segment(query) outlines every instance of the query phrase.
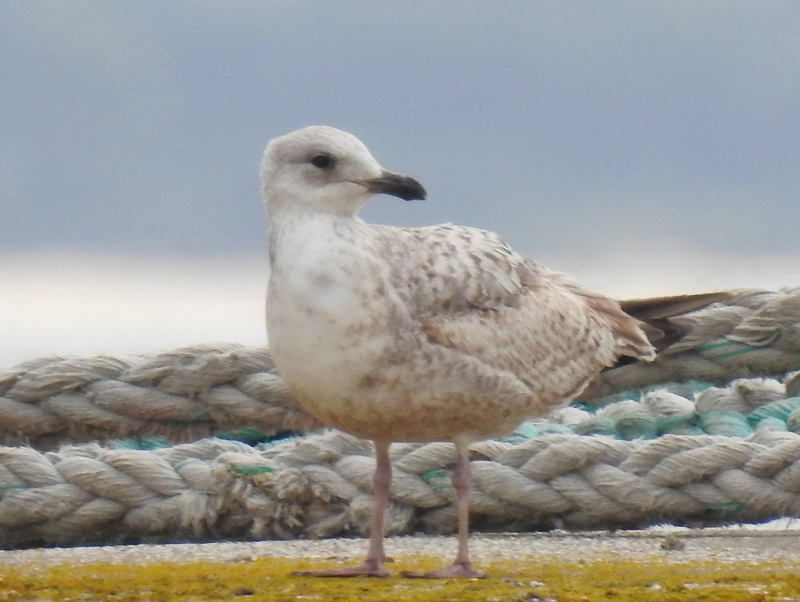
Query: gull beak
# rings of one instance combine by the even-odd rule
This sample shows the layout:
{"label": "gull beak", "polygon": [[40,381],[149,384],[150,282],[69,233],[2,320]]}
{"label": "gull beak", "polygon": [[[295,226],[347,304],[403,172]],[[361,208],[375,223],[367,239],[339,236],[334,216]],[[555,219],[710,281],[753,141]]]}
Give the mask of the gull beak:
{"label": "gull beak", "polygon": [[398,197],[407,201],[414,200],[424,200],[426,197],[426,192],[422,185],[416,180],[408,176],[384,170],[379,177],[356,182],[363,186],[369,191],[376,194],[386,194]]}

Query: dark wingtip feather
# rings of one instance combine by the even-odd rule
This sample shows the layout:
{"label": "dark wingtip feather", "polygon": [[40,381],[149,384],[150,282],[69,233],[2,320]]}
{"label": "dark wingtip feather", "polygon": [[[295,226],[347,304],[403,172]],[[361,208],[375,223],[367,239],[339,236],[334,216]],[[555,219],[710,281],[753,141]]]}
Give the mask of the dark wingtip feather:
{"label": "dark wingtip feather", "polygon": [[[620,305],[624,312],[640,321],[639,326],[655,349],[660,352],[684,338],[692,329],[694,322],[687,314],[704,308],[715,303],[730,300],[735,294],[728,292],[713,292],[709,293],[619,301]],[[635,362],[636,358],[623,356],[611,369]]]}
{"label": "dark wingtip feather", "polygon": [[677,316],[701,309],[711,304],[728,300],[734,295],[729,292],[713,292],[696,294],[628,300],[624,300],[619,302],[622,309],[628,314],[641,320],[659,320]]}

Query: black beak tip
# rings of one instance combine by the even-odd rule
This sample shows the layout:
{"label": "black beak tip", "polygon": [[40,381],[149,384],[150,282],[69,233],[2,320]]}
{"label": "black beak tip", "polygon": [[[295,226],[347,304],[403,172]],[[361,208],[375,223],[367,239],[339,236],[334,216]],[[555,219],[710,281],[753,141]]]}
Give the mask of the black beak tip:
{"label": "black beak tip", "polygon": [[424,187],[417,181],[412,179],[409,185],[407,194],[401,196],[399,197],[406,201],[421,200],[426,200],[427,193]]}
{"label": "black beak tip", "polygon": [[391,172],[384,172],[381,176],[361,183],[370,191],[377,194],[387,194],[397,197],[406,201],[419,200],[425,200],[427,195],[423,186],[415,179],[404,175]]}

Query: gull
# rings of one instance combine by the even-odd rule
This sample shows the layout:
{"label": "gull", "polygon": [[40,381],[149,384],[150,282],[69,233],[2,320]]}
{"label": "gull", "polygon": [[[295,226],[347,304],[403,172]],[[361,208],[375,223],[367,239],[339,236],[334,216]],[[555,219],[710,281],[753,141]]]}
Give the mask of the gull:
{"label": "gull", "polygon": [[374,503],[367,559],[359,566],[302,572],[306,575],[336,577],[385,576],[384,517],[391,486],[390,442],[452,440],[457,455],[452,478],[458,518],[458,551],[453,565],[427,573],[404,572],[411,577],[482,577],[486,574],[472,565],[468,550],[470,473],[469,442],[509,433],[522,421],[568,404],[599,373],[622,359],[652,361],[657,352],[650,338],[669,343],[684,332],[668,318],[721,299],[715,294],[635,301],[626,305],[645,317],[641,320],[623,311],[619,302],[593,292],[515,252],[493,232],[448,224],[414,229],[368,224],[355,214],[375,195],[388,194],[408,201],[427,197],[423,186],[413,178],[383,169],[359,138],[329,126],[311,126],[274,139],[267,146],[261,168],[262,190],[268,216],[270,276],[267,297],[267,331],[273,358],[282,377],[303,408],[321,422],[375,443]]}

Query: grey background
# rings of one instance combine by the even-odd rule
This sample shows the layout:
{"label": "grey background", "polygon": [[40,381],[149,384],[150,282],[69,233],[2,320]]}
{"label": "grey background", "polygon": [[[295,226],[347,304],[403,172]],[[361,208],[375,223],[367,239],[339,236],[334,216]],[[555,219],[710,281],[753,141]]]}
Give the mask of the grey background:
{"label": "grey background", "polygon": [[798,240],[800,172],[800,4],[795,2],[675,1],[664,3],[615,1],[393,2],[27,1],[0,2],[0,287],[0,367],[42,354],[148,352],[194,342],[264,343],[265,223],[259,194],[258,163],[269,138],[317,122],[337,126],[359,135],[385,167],[415,175],[429,190],[429,202],[409,204],[381,196],[362,213],[367,220],[403,225],[457,222],[494,230],[520,250],[611,295],[634,296],[744,286],[776,287],[800,284]]}

